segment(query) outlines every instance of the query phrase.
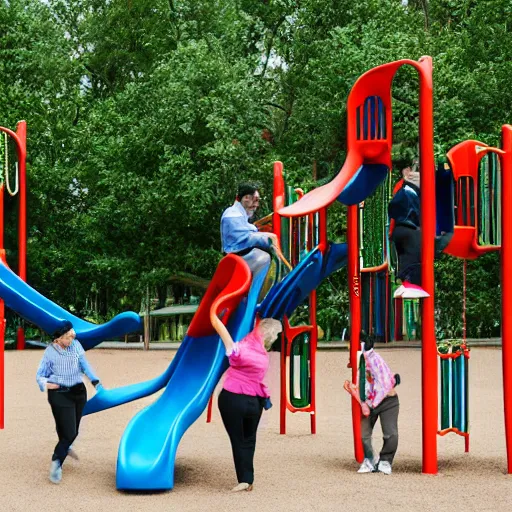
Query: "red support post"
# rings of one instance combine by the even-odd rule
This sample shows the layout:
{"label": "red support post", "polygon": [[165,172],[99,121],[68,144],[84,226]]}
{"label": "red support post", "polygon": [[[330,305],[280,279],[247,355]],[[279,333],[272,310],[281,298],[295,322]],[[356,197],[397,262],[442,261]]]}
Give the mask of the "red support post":
{"label": "red support post", "polygon": [[512,475],[512,317],[511,313],[512,309],[512,201],[507,200],[512,196],[512,125],[503,125],[502,130],[502,148],[505,153],[502,158],[502,216],[501,265],[501,289],[502,295],[501,306],[503,386],[505,430],[507,457],[507,473]]}
{"label": "red support post", "polygon": [[310,342],[310,406],[311,410],[310,414],[311,434],[316,434],[316,355],[318,339],[318,330],[316,318],[317,307],[316,296],[316,289],[310,295],[309,303],[310,311],[310,324],[312,327]]}
{"label": "red support post", "polygon": [[287,401],[286,362],[287,360],[286,353],[288,345],[286,337],[283,329],[281,336],[280,368],[280,434],[282,435],[286,434],[286,421]]}
{"label": "red support post", "polygon": [[[26,253],[27,239],[26,198],[26,121],[19,121],[16,132],[4,127],[0,127],[0,130],[10,136],[15,141],[18,159],[19,185],[19,198],[18,233],[18,251],[19,255],[18,264],[18,274],[23,281],[26,281]],[[24,330],[20,327],[17,333],[17,349],[22,351],[25,347],[25,341]],[[2,223],[2,231],[3,229],[3,221]]]}
{"label": "red support post", "polygon": [[[26,254],[27,246],[27,218],[26,195],[26,121],[19,121],[16,132],[18,137],[17,143],[19,182],[19,207],[18,230],[18,245],[19,249],[18,264],[18,272],[21,279],[26,282],[27,278]],[[21,350],[25,349],[25,335],[23,327],[19,326],[17,333],[17,349]]]}
{"label": "red support post", "polygon": [[213,392],[212,395],[210,397],[207,410],[207,417],[206,421],[207,423],[211,423],[212,416],[213,398],[214,397]]}
{"label": "red support post", "polygon": [[0,430],[4,429],[5,423],[5,354],[5,318],[4,301],[0,299]]}
{"label": "red support post", "polygon": [[[281,216],[276,212],[285,206],[285,190],[283,174],[283,163],[278,161],[274,163],[273,172],[273,221],[272,225],[274,234],[277,236],[279,247],[281,247]],[[280,434],[286,434],[286,417],[287,403],[286,390],[287,385],[286,380],[286,359],[287,341],[283,330],[281,337],[280,368]]]}
{"label": "red support post", "polygon": [[[5,310],[4,301],[0,299],[0,429],[4,429],[5,423]],[[5,264],[4,235],[4,186],[2,182],[0,186],[0,258]]]}
{"label": "red support post", "polygon": [[429,57],[420,59],[422,69],[419,75],[420,90],[419,101],[420,105],[419,112],[420,116],[419,123],[421,185],[421,271],[422,287],[430,296],[422,300],[422,323],[421,327],[422,353],[422,414],[423,454],[422,473],[437,474],[438,469],[437,462],[438,385],[437,372],[437,351],[435,333],[434,258],[434,246],[436,217],[435,200],[435,169],[434,152],[432,72],[432,61]]}
{"label": "red support post", "polygon": [[[360,345],[361,317],[361,287],[360,272],[359,249],[359,231],[358,227],[359,209],[359,205],[352,205],[347,208],[348,273],[349,285],[349,298],[351,325],[350,326],[350,360],[352,371],[352,382],[357,384],[357,374],[358,368],[357,359],[357,355]],[[352,398],[352,417],[355,459],[361,463],[364,457],[361,434],[361,408],[355,399]]]}

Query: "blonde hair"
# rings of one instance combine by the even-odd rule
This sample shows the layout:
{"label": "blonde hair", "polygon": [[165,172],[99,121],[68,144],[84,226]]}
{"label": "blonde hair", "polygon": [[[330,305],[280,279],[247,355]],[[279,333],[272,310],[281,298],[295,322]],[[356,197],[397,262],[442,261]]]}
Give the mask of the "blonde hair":
{"label": "blonde hair", "polygon": [[270,349],[270,346],[275,340],[280,332],[282,332],[282,325],[280,321],[272,318],[266,318],[261,320],[257,327],[263,338],[266,347]]}

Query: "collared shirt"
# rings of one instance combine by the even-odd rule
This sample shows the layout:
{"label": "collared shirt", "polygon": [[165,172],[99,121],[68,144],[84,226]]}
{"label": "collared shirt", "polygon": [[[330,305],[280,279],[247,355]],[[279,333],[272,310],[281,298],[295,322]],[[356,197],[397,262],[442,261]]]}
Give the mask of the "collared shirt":
{"label": "collared shirt", "polygon": [[86,358],[84,349],[78,340],[74,339],[68,348],[64,349],[53,343],[46,348],[36,374],[36,379],[41,391],[45,391],[47,382],[58,384],[62,386],[70,387],[83,382],[81,374],[85,374],[91,382],[99,380]]}
{"label": "collared shirt", "polygon": [[221,228],[222,250],[226,253],[236,253],[249,248],[256,248],[268,249],[270,246],[270,241],[268,235],[264,233],[259,233],[257,227],[249,223],[249,218],[245,210],[239,201],[235,201],[233,205],[225,210],[221,219]]}
{"label": "collared shirt", "polygon": [[261,334],[257,328],[238,342],[234,343],[232,352],[227,353],[229,360],[230,366],[226,372],[223,388],[233,393],[242,394],[252,396],[269,397],[270,393],[264,381],[269,365],[269,356],[263,345]]}
{"label": "collared shirt", "polygon": [[396,225],[402,225],[417,229],[420,228],[420,189],[415,185],[409,182],[404,181],[402,188],[397,192],[389,204],[388,209],[388,213],[389,217],[395,220]]}
{"label": "collared shirt", "polygon": [[372,349],[364,353],[366,368],[366,378],[365,391],[368,405],[372,408],[376,408],[393,389],[395,385],[395,378],[389,367],[382,357]]}

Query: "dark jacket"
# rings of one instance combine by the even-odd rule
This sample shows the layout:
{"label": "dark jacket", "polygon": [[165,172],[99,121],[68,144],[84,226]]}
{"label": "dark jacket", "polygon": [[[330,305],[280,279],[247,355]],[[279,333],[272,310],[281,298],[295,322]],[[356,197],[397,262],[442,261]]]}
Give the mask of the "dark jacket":
{"label": "dark jacket", "polygon": [[420,229],[420,188],[410,182],[404,181],[402,188],[397,192],[391,201],[388,206],[388,214],[390,218],[395,220],[395,226],[406,226],[415,229]]}

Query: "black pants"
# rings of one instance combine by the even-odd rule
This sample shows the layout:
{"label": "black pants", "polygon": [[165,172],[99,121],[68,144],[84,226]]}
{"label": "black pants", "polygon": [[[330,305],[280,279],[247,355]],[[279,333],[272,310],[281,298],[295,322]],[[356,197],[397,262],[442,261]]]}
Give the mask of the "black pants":
{"label": "black pants", "polygon": [[398,277],[403,281],[408,281],[413,284],[421,286],[421,230],[399,225],[394,228],[392,235],[392,240],[395,246],[398,258]]}
{"label": "black pants", "polygon": [[[392,240],[396,248],[398,259],[398,277],[403,281],[407,281],[416,285],[421,286],[421,229],[398,225],[393,229]],[[449,244],[453,236],[453,232],[449,232],[435,238],[435,258],[438,258],[442,252]]]}
{"label": "black pants", "polygon": [[398,425],[399,403],[398,396],[387,397],[374,409],[372,409],[369,417],[363,417],[361,421],[362,437],[364,452],[364,456],[372,461],[375,459],[372,444],[372,436],[373,430],[378,418],[380,418],[383,435],[383,446],[380,452],[379,460],[388,462],[392,464],[398,445]]}
{"label": "black pants", "polygon": [[256,444],[256,435],[258,426],[262,413],[262,400],[258,397],[232,393],[223,389],[219,395],[218,404],[222,419],[230,439],[238,482],[252,484],[254,480],[254,468],[253,464]]}
{"label": "black pants", "polygon": [[56,424],[56,428],[59,440],[54,450],[52,460],[60,460],[61,466],[68,454],[69,448],[77,437],[79,430],[79,426],[85,404],[87,400],[86,386],[82,383],[70,388],[63,388],[52,390],[48,390],[48,398]]}

